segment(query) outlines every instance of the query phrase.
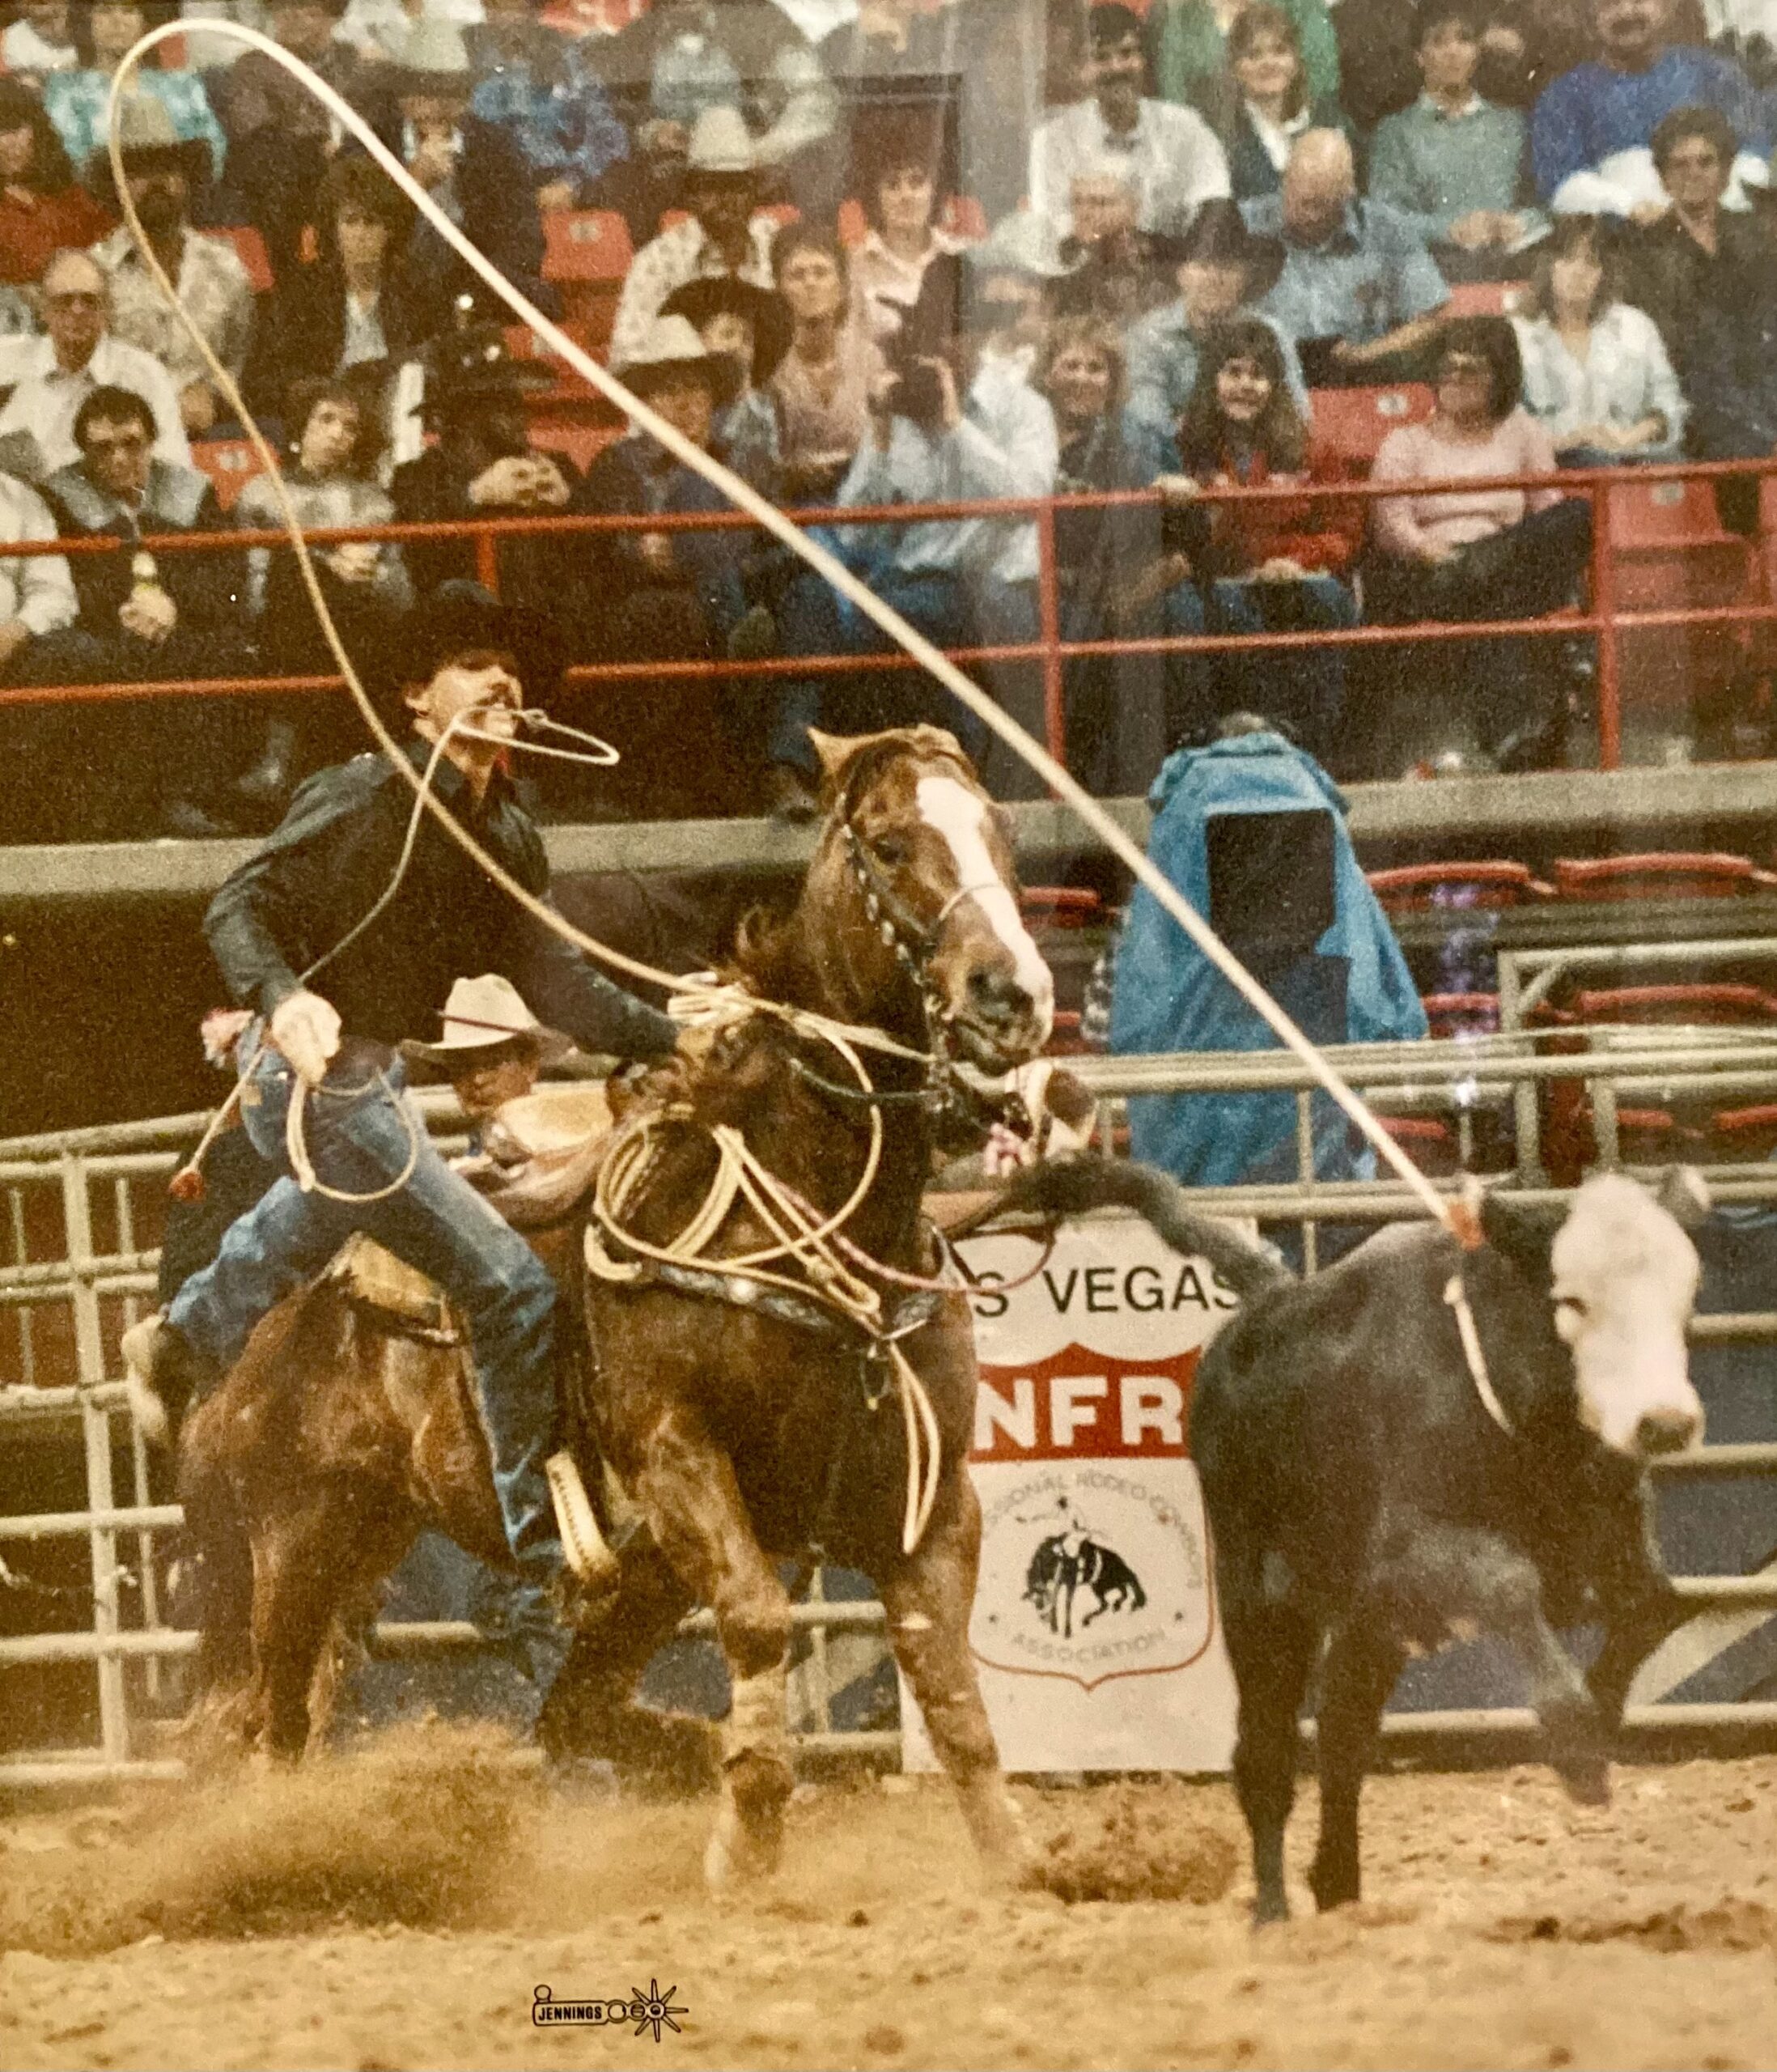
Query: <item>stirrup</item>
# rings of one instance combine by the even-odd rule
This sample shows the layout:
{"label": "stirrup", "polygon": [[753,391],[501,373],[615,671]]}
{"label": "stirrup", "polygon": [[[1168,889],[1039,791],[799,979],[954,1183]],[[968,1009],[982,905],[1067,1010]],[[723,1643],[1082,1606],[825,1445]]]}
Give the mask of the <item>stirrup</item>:
{"label": "stirrup", "polygon": [[604,1538],[587,1495],[579,1467],[571,1453],[563,1448],[550,1456],[544,1463],[558,1531],[568,1566],[578,1581],[587,1588],[600,1590],[615,1584],[619,1571],[619,1561]]}

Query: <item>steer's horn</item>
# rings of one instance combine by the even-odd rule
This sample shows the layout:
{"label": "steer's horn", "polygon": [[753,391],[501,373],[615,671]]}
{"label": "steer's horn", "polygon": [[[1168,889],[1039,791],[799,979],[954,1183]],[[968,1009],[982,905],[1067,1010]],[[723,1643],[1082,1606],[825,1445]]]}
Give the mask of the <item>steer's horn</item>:
{"label": "steer's horn", "polygon": [[1713,1205],[1703,1174],[1693,1166],[1675,1165],[1666,1169],[1655,1192],[1655,1200],[1684,1228],[1695,1229],[1708,1217]]}

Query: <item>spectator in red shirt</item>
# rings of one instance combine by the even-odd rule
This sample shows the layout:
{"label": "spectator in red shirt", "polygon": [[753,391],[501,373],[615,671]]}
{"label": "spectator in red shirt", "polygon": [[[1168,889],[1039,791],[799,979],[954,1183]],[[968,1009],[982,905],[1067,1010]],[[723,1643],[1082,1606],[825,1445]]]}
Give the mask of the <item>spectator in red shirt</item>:
{"label": "spectator in red shirt", "polygon": [[0,285],[36,283],[53,253],[65,248],[83,248],[107,235],[117,220],[76,180],[65,149],[38,98],[17,80],[0,78]]}
{"label": "spectator in red shirt", "polygon": [[[1333,492],[1349,471],[1315,448],[1290,388],[1282,348],[1270,325],[1253,317],[1236,319],[1211,334],[1178,435],[1184,474],[1160,479],[1170,542],[1189,564],[1190,578],[1168,593],[1166,617],[1168,633],[1246,634],[1342,630],[1358,623],[1358,609],[1346,577],[1363,538],[1361,504]],[[1174,741],[1204,731],[1223,712],[1240,708],[1282,724],[1299,743],[1324,760],[1332,745],[1343,705],[1343,653],[1335,647],[1173,658],[1168,693]],[[1303,495],[1278,502],[1216,503],[1211,495],[1217,486],[1300,484]]]}

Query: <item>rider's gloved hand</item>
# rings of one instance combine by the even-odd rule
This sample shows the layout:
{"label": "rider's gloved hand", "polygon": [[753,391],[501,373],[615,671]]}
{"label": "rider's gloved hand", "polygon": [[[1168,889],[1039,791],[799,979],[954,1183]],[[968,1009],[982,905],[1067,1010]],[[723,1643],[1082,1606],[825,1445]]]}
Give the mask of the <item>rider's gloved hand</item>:
{"label": "rider's gloved hand", "polygon": [[274,1011],[269,1022],[269,1040],[307,1086],[318,1086],[324,1077],[329,1064],[340,1048],[341,1018],[330,1004],[317,994],[303,989],[285,997]]}

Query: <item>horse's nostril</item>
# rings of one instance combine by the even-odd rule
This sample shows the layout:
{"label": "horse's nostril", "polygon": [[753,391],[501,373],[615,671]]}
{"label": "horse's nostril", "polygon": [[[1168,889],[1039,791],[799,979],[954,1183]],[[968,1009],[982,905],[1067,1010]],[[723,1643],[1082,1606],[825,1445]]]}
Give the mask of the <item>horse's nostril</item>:
{"label": "horse's nostril", "polygon": [[1029,1013],[1033,1005],[1030,996],[1013,974],[1002,970],[978,969],[970,974],[968,987],[972,1004],[978,1011],[996,1019],[1010,1020]]}
{"label": "horse's nostril", "polygon": [[1685,1450],[1692,1442],[1697,1433],[1699,1420],[1694,1412],[1686,1410],[1666,1410],[1644,1413],[1636,1429],[1637,1450],[1645,1456],[1652,1457]]}

